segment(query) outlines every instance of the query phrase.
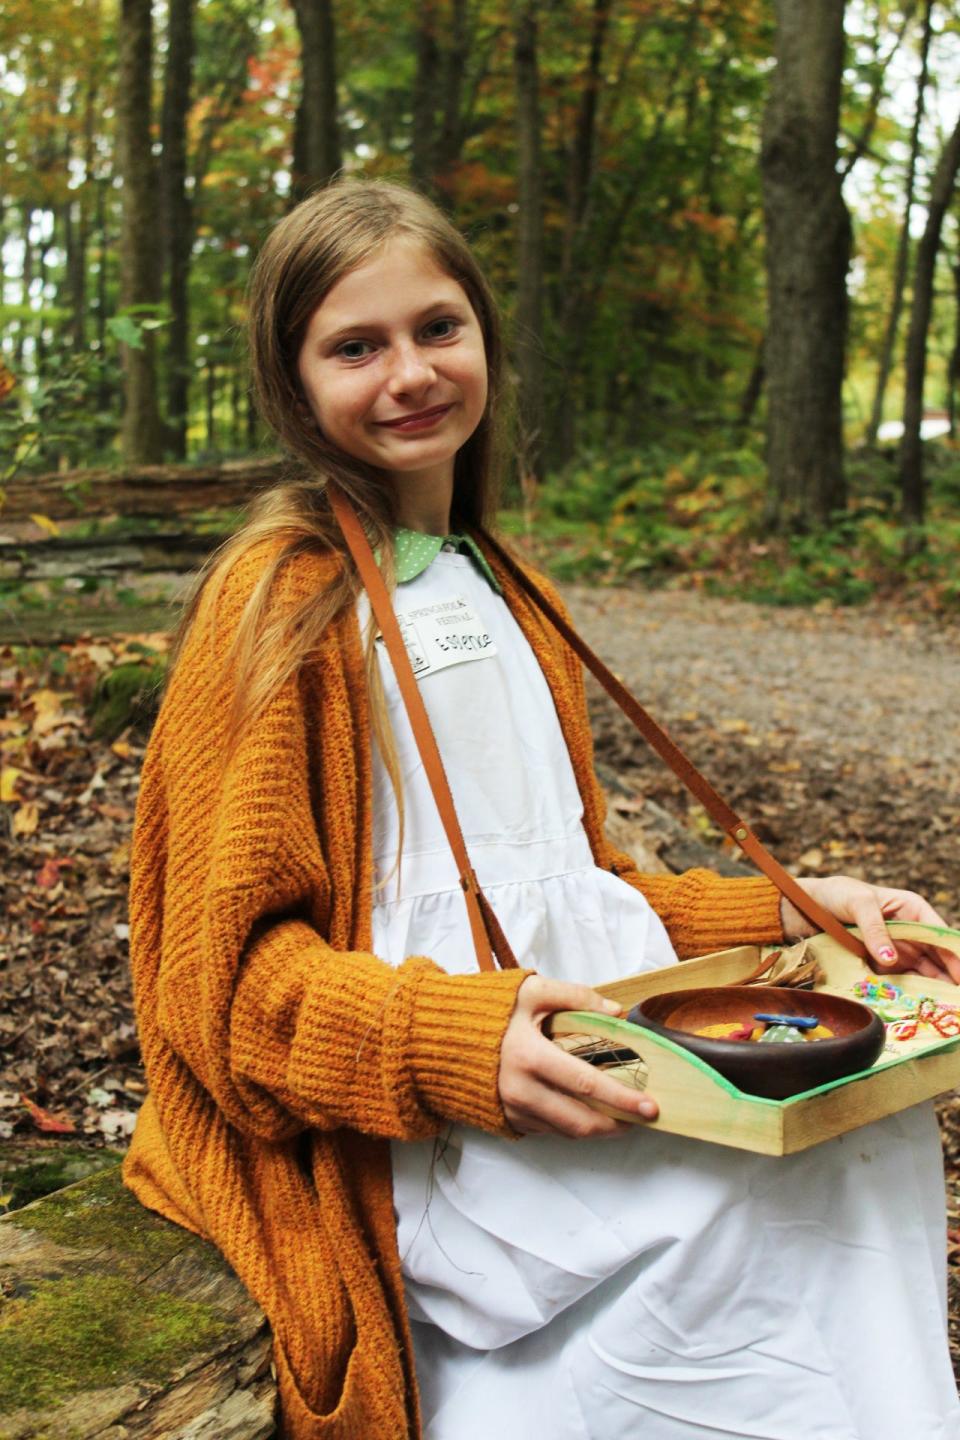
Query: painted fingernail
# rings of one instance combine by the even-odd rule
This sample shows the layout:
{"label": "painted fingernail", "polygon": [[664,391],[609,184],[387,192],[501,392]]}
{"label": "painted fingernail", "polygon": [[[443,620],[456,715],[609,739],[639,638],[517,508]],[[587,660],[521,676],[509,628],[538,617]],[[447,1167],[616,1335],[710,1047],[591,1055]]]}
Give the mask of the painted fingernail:
{"label": "painted fingernail", "polygon": [[878,957],[885,961],[892,961],[896,959],[896,952],[894,947],[888,945],[879,948],[878,953]]}

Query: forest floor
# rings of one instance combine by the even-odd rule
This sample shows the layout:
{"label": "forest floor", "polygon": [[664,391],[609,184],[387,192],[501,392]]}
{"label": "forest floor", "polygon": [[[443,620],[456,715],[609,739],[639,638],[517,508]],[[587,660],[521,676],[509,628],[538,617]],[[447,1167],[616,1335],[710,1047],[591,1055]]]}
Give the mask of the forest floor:
{"label": "forest floor", "polygon": [[[879,606],[855,610],[782,610],[676,592],[564,587],[581,630],[786,865],[804,875],[841,871],[920,890],[952,921],[960,921],[960,643],[960,626]],[[125,898],[130,837],[144,740],[131,730],[112,743],[93,739],[83,711],[98,673],[124,657],[126,643],[119,639],[62,646],[61,674],[49,672],[42,653],[0,649],[0,743],[4,751],[0,829],[0,1137],[20,1144],[31,1135],[123,1147],[144,1092],[129,995]],[[591,681],[597,758],[633,796],[618,793],[614,805],[642,827],[644,796],[658,803],[707,843],[720,843],[707,818]],[[947,1165],[952,1327],[960,1376],[960,1100],[947,1100],[939,1107]]]}

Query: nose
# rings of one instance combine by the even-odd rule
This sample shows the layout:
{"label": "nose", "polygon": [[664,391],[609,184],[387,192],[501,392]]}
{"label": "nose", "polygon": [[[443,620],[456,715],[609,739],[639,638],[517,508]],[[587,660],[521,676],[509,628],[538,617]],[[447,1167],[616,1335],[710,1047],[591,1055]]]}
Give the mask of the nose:
{"label": "nose", "polygon": [[396,345],[393,356],[389,380],[390,391],[394,394],[416,393],[422,391],[432,383],[436,377],[434,368],[428,353],[415,343],[409,342]]}

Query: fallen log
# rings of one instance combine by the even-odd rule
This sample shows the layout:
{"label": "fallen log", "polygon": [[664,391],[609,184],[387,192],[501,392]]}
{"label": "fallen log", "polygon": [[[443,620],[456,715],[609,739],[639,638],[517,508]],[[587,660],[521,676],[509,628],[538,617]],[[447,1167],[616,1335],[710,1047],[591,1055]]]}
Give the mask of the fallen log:
{"label": "fallen log", "polygon": [[77,519],[114,513],[126,516],[166,516],[213,508],[242,506],[258,491],[275,483],[280,478],[282,462],[276,455],[267,458],[226,461],[216,465],[156,465],[129,470],[81,469],[37,476],[23,475],[10,480],[0,492],[0,522],[24,520],[36,512],[56,520]]}
{"label": "fallen log", "polygon": [[116,1167],[41,1199],[0,1220],[0,1440],[235,1440],[267,1440],[275,1434],[275,1383],[271,1368],[271,1337],[263,1315],[219,1253],[210,1245],[143,1209],[122,1184]]}
{"label": "fallen log", "polygon": [[132,571],[139,573],[186,572],[198,567],[206,555],[228,537],[228,532],[194,534],[182,531],[125,534],[122,538],[103,536],[22,541],[7,541],[0,535],[0,581],[24,581],[58,579],[68,577],[110,577]]}
{"label": "fallen log", "polygon": [[5,608],[0,596],[0,646],[59,646],[84,638],[92,640],[127,635],[134,636],[157,632],[170,632],[176,624],[179,608],[175,603],[79,607],[75,610],[23,609],[15,612]]}

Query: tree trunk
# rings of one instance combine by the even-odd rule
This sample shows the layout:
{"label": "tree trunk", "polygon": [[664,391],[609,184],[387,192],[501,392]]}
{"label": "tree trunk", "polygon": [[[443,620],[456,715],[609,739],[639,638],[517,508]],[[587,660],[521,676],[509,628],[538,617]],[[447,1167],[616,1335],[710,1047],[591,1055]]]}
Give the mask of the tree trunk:
{"label": "tree trunk", "polygon": [[563,386],[552,431],[553,453],[556,464],[565,464],[575,452],[582,363],[593,306],[587,299],[587,284],[582,254],[590,216],[599,93],[602,82],[604,50],[612,9],[612,0],[593,0],[588,57],[580,79],[581,93],[568,160],[566,210],[560,269],[559,331],[563,338],[564,368]]}
{"label": "tree trunk", "polygon": [[843,4],[838,0],[776,0],[777,61],[763,123],[761,166],[767,239],[768,311],[765,361],[767,380],[767,448],[771,519],[781,530],[824,522],[847,502],[843,465],[842,392],[847,324],[846,278],[852,233],[836,166],[840,92],[844,57]]}
{"label": "tree trunk", "polygon": [[765,336],[759,346],[739,407],[738,424],[742,431],[746,431],[752,423],[763,390],[765,379],[765,367],[764,362]]}
{"label": "tree trunk", "polygon": [[444,58],[443,98],[441,125],[436,139],[434,183],[441,194],[446,194],[450,188],[452,172],[459,159],[464,138],[463,95],[470,45],[466,0],[452,0],[450,43]]}
{"label": "tree trunk", "polygon": [[957,388],[960,381],[960,257],[951,266],[954,286],[954,341],[947,374],[947,405],[950,429],[950,439],[955,441],[957,437]]}
{"label": "tree trunk", "polygon": [[20,303],[25,315],[17,322],[17,335],[14,356],[16,373],[22,374],[24,366],[25,342],[27,334],[27,322],[25,316],[30,304],[30,293],[32,285],[32,249],[30,236],[32,216],[32,206],[27,202],[22,206],[21,219],[21,237],[23,249],[23,258],[21,268]]}
{"label": "tree trunk", "polygon": [[543,336],[542,313],[543,219],[536,0],[527,0],[518,14],[515,41],[515,69],[517,93],[518,171],[518,220],[517,295],[514,349],[519,383],[520,447],[520,479],[525,499],[533,485],[543,478]]}
{"label": "tree trunk", "polygon": [[922,537],[918,532],[925,519],[925,486],[920,428],[922,419],[928,333],[933,301],[935,268],[944,215],[952,197],[960,164],[960,124],[960,119],[941,154],[932,181],[926,226],[917,250],[905,367],[904,428],[899,457],[903,522],[913,532],[906,542],[909,551],[922,547]]}
{"label": "tree trunk", "polygon": [[[95,180],[95,225],[98,249],[96,331],[98,357],[102,360],[106,354],[107,334],[107,256],[110,250],[106,199],[110,181],[108,175],[96,175]],[[97,422],[95,433],[98,451],[104,451],[110,443],[114,431],[109,419],[113,412],[115,399],[106,368],[101,366],[96,400],[97,414],[109,418]]]}
{"label": "tree trunk", "polygon": [[586,217],[594,166],[598,101],[601,83],[604,46],[612,9],[612,0],[594,0],[588,59],[581,81],[581,93],[573,139],[569,155],[567,209],[563,249],[562,274],[568,278],[575,266],[578,239]]}
{"label": "tree trunk", "polygon": [[293,0],[301,44],[301,90],[295,123],[294,168],[292,198],[297,201],[318,186],[328,183],[340,169],[342,164],[337,117],[337,84],[335,26],[332,0]]}
{"label": "tree trunk", "polygon": [[216,435],[215,412],[217,381],[215,360],[208,355],[207,359],[205,380],[206,418],[206,447],[209,454],[214,454],[216,447]]}
{"label": "tree trunk", "polygon": [[92,76],[84,91],[84,182],[78,189],[78,215],[73,247],[73,264],[69,289],[71,294],[71,344],[78,353],[86,350],[87,298],[87,256],[90,232],[90,190],[96,183],[95,166],[96,80]]}
{"label": "tree trunk", "polygon": [[[150,130],[152,63],[151,0],[122,0],[119,42],[119,68],[117,88],[117,111],[119,170],[123,182],[120,248],[120,296],[122,308],[156,304],[159,298],[156,238],[158,233],[155,168],[152,155]],[[121,346],[124,365],[124,411],[121,434],[123,458],[127,464],[151,463],[162,459],[162,438],[157,396],[153,331],[143,331],[141,347]]]}
{"label": "tree trunk", "polygon": [[192,207],[186,188],[187,166],[187,117],[190,109],[194,47],[193,30],[194,0],[168,0],[168,38],[162,120],[162,157],[160,175],[163,259],[171,317],[167,337],[167,398],[168,442],[175,458],[186,459],[190,380],[188,286],[191,243],[193,232]]}
{"label": "tree trunk", "polygon": [[884,397],[892,366],[902,309],[910,245],[910,219],[913,205],[917,163],[928,73],[928,59],[932,30],[932,18],[933,0],[926,0],[921,43],[921,63],[917,89],[905,192],[904,214],[895,262],[892,300],[881,351],[870,419],[866,437],[867,445],[876,446],[878,430],[882,421]]}
{"label": "tree trunk", "polygon": [[441,78],[440,53],[437,34],[436,6],[433,0],[422,0],[418,8],[414,41],[415,67],[412,101],[411,159],[411,174],[416,186],[426,193],[433,192],[436,148],[436,119],[435,104]]}

